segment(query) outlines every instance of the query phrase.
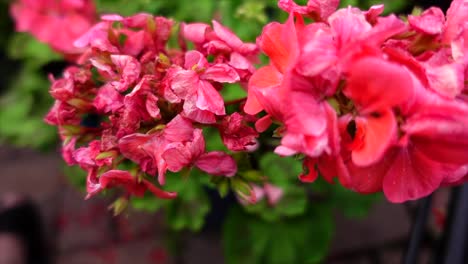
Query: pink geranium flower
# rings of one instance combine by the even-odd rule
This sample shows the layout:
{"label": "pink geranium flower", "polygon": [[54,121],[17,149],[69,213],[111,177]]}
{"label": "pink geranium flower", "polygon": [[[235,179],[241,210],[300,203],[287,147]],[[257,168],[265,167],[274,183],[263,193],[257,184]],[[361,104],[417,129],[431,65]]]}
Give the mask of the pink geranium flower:
{"label": "pink geranium flower", "polygon": [[54,49],[59,52],[66,54],[75,54],[82,51],[73,45],[74,41],[89,29],[93,24],[96,19],[96,11],[93,1],[89,0],[17,0],[11,7],[10,11],[16,23],[16,31],[29,32],[39,40],[50,45]]}
{"label": "pink geranium flower", "polygon": [[181,29],[182,36],[186,39],[194,43],[198,51],[203,52],[201,53],[213,55],[217,58],[214,60],[228,64],[236,70],[243,81],[247,81],[248,79],[255,70],[253,63],[257,62],[258,46],[252,43],[245,43],[235,34],[230,30],[213,19],[213,27],[204,23],[198,23],[182,24]]}
{"label": "pink geranium flower", "polygon": [[122,154],[140,165],[142,169],[150,174],[158,173],[158,180],[161,185],[165,183],[165,174],[167,170],[175,172],[179,171],[185,167],[195,166],[213,175],[218,175],[233,176],[237,170],[236,164],[232,157],[222,152],[211,152],[205,153],[205,143],[200,129],[194,129],[190,122],[185,117],[177,116],[164,128],[150,135],[134,134],[126,136],[119,141],[119,147]]}
{"label": "pink geranium flower", "polygon": [[170,76],[171,82],[170,86],[174,94],[182,100],[184,100],[183,106],[184,110],[183,115],[197,122],[204,123],[214,123],[216,119],[215,115],[225,115],[224,100],[215,88],[212,83],[233,83],[239,81],[240,79],[236,71],[227,64],[221,63],[210,65],[202,54],[196,51],[188,51],[185,56],[184,69],[180,68],[173,69]]}

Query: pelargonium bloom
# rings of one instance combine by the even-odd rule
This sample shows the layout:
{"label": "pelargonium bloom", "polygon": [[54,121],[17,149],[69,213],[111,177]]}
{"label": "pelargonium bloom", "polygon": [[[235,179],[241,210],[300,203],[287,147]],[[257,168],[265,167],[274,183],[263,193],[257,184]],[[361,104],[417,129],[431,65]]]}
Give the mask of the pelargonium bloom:
{"label": "pelargonium bloom", "polygon": [[223,99],[211,82],[222,83],[231,83],[238,82],[240,79],[236,71],[230,66],[223,63],[209,64],[204,56],[199,51],[190,51],[185,54],[185,60],[184,69],[180,68],[176,68],[171,71],[171,82],[170,86],[174,94],[182,100],[184,100],[183,108],[184,108],[183,114],[187,117],[201,123],[212,123],[216,120],[215,115],[225,115],[224,103]]}
{"label": "pelargonium bloom", "polygon": [[[465,39],[466,24],[462,18],[467,15],[456,10],[465,10],[464,1],[454,1],[445,19],[441,11],[435,8],[423,12],[421,16],[410,16],[408,25],[395,16],[380,17],[384,6],[376,6],[366,11],[350,7],[334,11],[329,9],[330,5],[313,0],[308,1],[307,6],[300,6],[291,1],[280,0],[278,5],[291,14],[285,25],[274,22],[267,25],[259,39],[259,46],[270,59],[270,65],[259,69],[250,80],[248,98],[245,108],[247,113],[256,114],[263,110],[268,114],[257,121],[256,127],[263,131],[271,122],[272,118],[281,123],[281,145],[274,151],[281,155],[304,154],[305,171],[299,179],[312,183],[320,174],[331,183],[336,176],[345,187],[361,193],[384,192],[389,201],[396,202],[417,199],[433,192],[441,185],[464,182],[468,162],[466,142],[468,130],[466,90],[467,66]],[[301,15],[312,16],[317,21],[306,24]]]}
{"label": "pelargonium bloom", "polygon": [[74,54],[82,52],[73,45],[74,41],[84,33],[92,26],[96,19],[96,11],[93,1],[89,0],[17,0],[11,7],[10,12],[16,23],[16,30],[22,32],[28,32],[41,41],[48,44],[57,51],[66,54]]}
{"label": "pelargonium bloom", "polygon": [[[132,195],[140,196],[148,191],[161,198],[168,199],[175,198],[176,194],[162,190],[167,172],[190,171],[193,167],[217,177],[234,177],[237,173],[236,160],[227,152],[219,150],[206,151],[203,127],[220,128],[227,118],[225,106],[220,91],[225,83],[239,83],[241,78],[248,79],[251,75],[231,65],[228,60],[219,59],[208,63],[207,55],[199,51],[187,51],[184,46],[180,49],[168,49],[166,45],[174,22],[169,19],[142,13],[129,17],[122,17],[118,15],[106,15],[74,43],[83,50],[76,66],[69,66],[60,79],[51,78],[52,84],[50,92],[56,101],[45,120],[50,124],[58,126],[63,142],[62,155],[69,165],[78,165],[87,172],[87,191],[89,197],[105,189],[119,187],[125,197]],[[231,129],[225,128],[218,130],[223,137],[233,139],[238,136],[243,136],[235,150],[247,150],[258,135],[244,121]],[[233,41],[230,52],[218,55],[223,56],[239,51],[251,59],[257,46],[248,44],[236,45]],[[229,36],[227,29],[215,23],[220,40]],[[242,135],[242,128],[248,129]]]}
{"label": "pelargonium bloom", "polygon": [[204,23],[198,23],[182,24],[181,31],[183,37],[196,45],[196,49],[206,55],[214,55],[215,57],[214,61],[226,63],[228,64],[236,70],[243,81],[247,81],[255,69],[253,65],[257,60],[258,46],[252,43],[245,43],[230,30],[213,19],[213,27]]}

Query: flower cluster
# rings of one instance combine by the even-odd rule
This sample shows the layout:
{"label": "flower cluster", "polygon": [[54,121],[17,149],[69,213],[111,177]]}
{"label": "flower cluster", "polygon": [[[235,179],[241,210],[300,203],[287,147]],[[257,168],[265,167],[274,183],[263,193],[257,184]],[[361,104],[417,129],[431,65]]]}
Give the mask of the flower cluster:
{"label": "flower cluster", "polygon": [[[432,8],[409,16],[404,20],[393,15],[381,16],[383,5],[372,6],[367,12],[351,7],[336,10],[339,1],[309,0],[306,6],[301,6],[290,0],[280,0],[278,6],[290,14],[289,18],[284,24],[273,22],[265,26],[257,42],[260,48],[270,59],[270,64],[257,70],[250,79],[248,86],[248,99],[244,109],[246,113],[254,115],[264,110],[267,114],[256,122],[256,129],[264,132],[275,120],[283,125],[275,132],[283,137],[275,152],[280,155],[287,156],[301,154],[304,158],[304,173],[299,177],[302,181],[313,182],[319,174],[332,183],[336,177],[344,187],[363,193],[372,193],[382,190],[391,202],[401,202],[426,196],[442,185],[458,184],[466,180],[468,168],[468,2],[464,0],[454,0],[446,15],[438,8]],[[314,23],[306,23],[304,17],[313,19]]]}
{"label": "flower cluster", "polygon": [[[252,118],[238,112],[227,114],[224,101],[220,91],[225,83],[246,83],[254,69],[252,65],[258,52],[257,45],[243,42],[229,30],[214,20],[212,26],[205,24],[182,24],[179,33],[179,48],[168,48],[171,34],[175,28],[173,20],[142,13],[129,17],[122,17],[118,15],[106,15],[75,42],[75,46],[83,50],[78,60],[78,65],[68,67],[61,78],[52,80],[50,94],[57,100],[45,119],[47,123],[57,126],[63,142],[62,153],[64,160],[70,165],[76,164],[88,172],[87,181],[88,197],[108,188],[122,187],[127,195],[142,196],[147,190],[161,198],[175,198],[177,193],[162,190],[167,171],[178,172],[195,167],[213,176],[233,177],[237,171],[237,165],[233,157],[224,151],[206,151],[204,129],[210,127],[218,131],[226,147],[231,151],[250,151],[256,148],[258,133],[247,124]],[[188,41],[194,42],[195,50],[187,50]]]}
{"label": "flower cluster", "polygon": [[29,32],[40,41],[48,44],[55,50],[66,55],[70,55],[82,52],[73,45],[73,41],[79,37],[84,33],[92,26],[96,19],[96,12],[93,0],[57,0],[53,1],[45,0],[17,0],[11,6],[10,12],[16,23],[16,30],[22,32]]}

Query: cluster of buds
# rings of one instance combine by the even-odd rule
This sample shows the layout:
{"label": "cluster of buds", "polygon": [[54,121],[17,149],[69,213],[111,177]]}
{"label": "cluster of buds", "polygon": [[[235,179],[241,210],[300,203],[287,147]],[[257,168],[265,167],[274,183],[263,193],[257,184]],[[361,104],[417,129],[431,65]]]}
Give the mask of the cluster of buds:
{"label": "cluster of buds", "polygon": [[[304,158],[304,172],[300,177],[301,181],[312,182],[320,175],[330,182],[337,178],[344,187],[362,193],[384,192],[389,201],[400,202],[421,198],[431,193],[441,186],[461,183],[467,179],[468,163],[468,2],[464,0],[454,0],[445,15],[439,8],[433,7],[423,12],[416,12],[406,18],[399,18],[394,15],[382,16],[383,5],[372,6],[367,12],[351,7],[336,10],[339,1],[309,0],[306,6],[301,6],[290,0],[280,0],[278,6],[290,14],[289,19],[283,24],[276,22],[267,24],[257,42],[260,48],[270,59],[270,64],[257,70],[248,83],[248,99],[244,108],[246,113],[254,115],[263,111],[268,114],[258,120],[255,125],[258,131],[265,131],[274,121],[281,124],[276,133],[282,136],[281,143],[274,151],[283,156],[298,155]],[[305,23],[305,17],[314,19],[312,23]]]}
{"label": "cluster of buds", "polygon": [[[176,193],[163,190],[166,171],[177,172],[195,167],[213,176],[232,177],[237,173],[237,163],[230,153],[255,150],[258,134],[248,123],[255,119],[240,112],[227,113],[221,91],[225,83],[246,84],[253,72],[258,49],[255,44],[244,43],[228,29],[213,20],[213,26],[199,23],[182,24],[179,29],[178,48],[168,48],[171,35],[175,28],[174,22],[164,17],[157,17],[147,14],[139,14],[129,17],[114,15],[103,15],[101,20],[74,42],[75,46],[83,50],[75,65],[67,68],[60,79],[52,79],[50,94],[57,100],[45,119],[47,123],[57,126],[62,140],[62,155],[68,165],[78,165],[87,172],[87,192],[89,197],[107,188],[120,187],[124,190],[124,197],[132,195],[141,196],[148,190],[158,197],[168,199],[176,197]],[[218,131],[228,151],[206,151],[204,128],[213,128]],[[193,45],[195,50],[187,50],[189,40]]]}

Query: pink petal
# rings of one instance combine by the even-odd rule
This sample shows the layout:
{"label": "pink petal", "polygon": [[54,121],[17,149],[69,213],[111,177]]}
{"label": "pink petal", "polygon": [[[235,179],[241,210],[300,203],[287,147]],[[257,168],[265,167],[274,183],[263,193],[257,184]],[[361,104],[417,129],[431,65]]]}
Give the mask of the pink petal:
{"label": "pink petal", "polygon": [[455,39],[460,33],[463,29],[463,24],[467,21],[468,13],[468,2],[465,0],[453,0],[447,12],[445,27],[445,30],[443,38],[445,43],[449,43]]}
{"label": "pink petal", "polygon": [[266,116],[260,118],[255,124],[255,127],[258,132],[261,133],[267,130],[272,123],[272,121],[271,116],[267,115],[264,115]]}
{"label": "pink petal", "polygon": [[124,97],[112,86],[108,84],[106,84],[99,89],[97,94],[93,101],[93,105],[99,113],[115,112],[123,106],[123,101]]}
{"label": "pink petal", "polygon": [[185,118],[180,115],[178,115],[172,119],[167,125],[163,132],[164,138],[170,142],[187,141],[191,140],[193,138],[193,134],[194,128],[192,124],[189,120]]}
{"label": "pink petal", "polygon": [[51,96],[58,100],[62,101],[66,101],[75,97],[75,92],[73,79],[69,78],[62,78],[57,80],[53,80],[53,82],[49,92]]}
{"label": "pink petal", "polygon": [[299,49],[294,22],[294,18],[291,14],[289,18],[285,24],[280,24],[276,22],[271,23],[265,26],[261,35],[257,40],[257,42],[262,51],[269,57],[271,62],[281,73],[285,73],[286,69],[293,66],[297,58]]}
{"label": "pink petal", "polygon": [[182,116],[183,114],[183,116],[192,120],[199,123],[206,124],[211,124],[216,123],[216,118],[214,114],[211,111],[199,109],[196,105],[196,99],[190,99],[184,102]]}
{"label": "pink petal", "polygon": [[452,99],[460,94],[464,87],[464,69],[463,65],[455,63],[434,67],[427,67],[427,77],[429,81],[430,87],[439,94],[448,98]]}
{"label": "pink petal", "polygon": [[182,170],[182,169],[191,165],[193,157],[192,153],[190,151],[189,147],[179,142],[175,142],[177,143],[172,143],[167,146],[167,148],[162,155],[162,157],[167,165],[167,169],[173,172],[178,172]]}
{"label": "pink petal", "polygon": [[337,42],[337,46],[339,49],[360,38],[361,34],[362,35],[373,27],[366,21],[365,14],[358,9],[349,7],[347,8],[341,9],[332,14],[328,19],[328,22],[332,30],[334,36]]}
{"label": "pink petal", "polygon": [[220,176],[233,177],[237,172],[237,165],[234,159],[230,156],[223,152],[217,151],[212,151],[214,152],[209,152],[200,156],[195,162],[195,166],[211,175]]}
{"label": "pink petal", "polygon": [[[272,97],[276,97],[275,94],[279,92],[283,77],[281,73],[277,71],[275,67],[271,66],[266,66],[257,70],[252,76],[249,81],[248,88],[248,94],[247,101],[244,107],[244,111],[249,114],[254,115],[266,108],[273,109],[275,107],[279,107],[279,105],[269,107],[264,105],[269,103],[265,98]],[[259,97],[261,97],[259,101]]]}
{"label": "pink petal", "polygon": [[289,103],[285,110],[285,121],[288,131],[316,136],[323,134],[327,126],[327,117],[325,109],[325,105],[318,101],[314,93],[314,89],[311,83],[301,75],[295,73],[291,73],[288,78],[291,89],[288,94],[287,99]]}
{"label": "pink petal", "polygon": [[97,177],[97,173],[96,169],[90,169],[88,172],[88,174],[86,180],[86,189],[87,195],[85,199],[88,199],[101,191],[102,189],[101,185]]}
{"label": "pink petal", "polygon": [[211,27],[207,24],[203,23],[196,23],[184,24],[184,22],[181,26],[181,30],[183,35],[186,39],[195,43],[204,43],[206,39],[206,35],[205,35],[207,31]]}
{"label": "pink petal", "polygon": [[423,114],[409,119],[402,129],[410,135],[411,139],[421,152],[423,152],[427,157],[439,162],[460,165],[468,164],[468,111],[463,115],[459,115],[446,109],[445,112],[434,111],[432,114]]}
{"label": "pink petal", "polygon": [[416,30],[425,34],[434,35],[442,33],[444,26],[445,22],[445,18],[444,14],[440,8],[435,7],[431,7],[423,12],[420,16],[416,16],[408,15],[408,21],[411,27]]}
{"label": "pink petal", "polygon": [[184,143],[180,142],[171,143],[166,146],[162,158],[166,161],[167,167],[170,171],[177,172],[181,170],[185,167],[189,167],[198,157],[204,153],[205,149],[205,142],[202,133],[201,129],[194,129],[193,132],[193,141]]}
{"label": "pink petal", "polygon": [[308,76],[313,76],[319,74],[332,65],[337,62],[337,52],[336,41],[329,28],[320,23],[309,24],[303,31],[305,44],[302,47],[302,52],[297,65],[296,70],[303,75]]}
{"label": "pink petal", "polygon": [[133,57],[126,55],[110,55],[111,59],[117,70],[121,75],[121,80],[118,82],[112,82],[116,89],[121,92],[127,90],[129,86],[138,80],[140,75],[141,67],[139,62]]}
{"label": "pink petal", "polygon": [[185,99],[189,96],[196,93],[198,83],[200,83],[199,78],[196,72],[191,70],[186,70],[180,69],[174,73],[171,83],[171,88],[177,96],[181,97],[179,98]]}
{"label": "pink petal", "polygon": [[405,201],[418,199],[430,194],[438,188],[446,174],[443,167],[438,163],[431,160],[420,151],[420,150],[413,146],[408,146],[408,148],[403,148],[398,150],[394,161],[383,181],[383,190],[386,196],[391,202],[400,203]]}
{"label": "pink petal", "polygon": [[124,137],[120,139],[118,143],[119,149],[122,155],[140,165],[142,170],[150,174],[155,174],[157,170],[157,166],[151,155],[145,149],[145,145],[151,140],[152,136],[143,134],[132,134]]}
{"label": "pink petal", "polygon": [[177,197],[177,194],[178,193],[165,191],[157,187],[153,184],[146,180],[143,180],[143,183],[147,189],[157,197],[159,198],[166,199],[173,199]]}
{"label": "pink petal", "polygon": [[236,71],[231,67],[226,64],[220,63],[212,66],[207,69],[200,77],[200,78],[205,80],[209,80],[221,83],[233,83],[237,82],[241,79],[240,78]]}
{"label": "pink petal", "polygon": [[146,105],[146,109],[151,117],[155,119],[157,119],[161,118],[160,111],[160,110],[157,104],[158,100],[159,100],[157,96],[152,93],[149,93],[147,96]]}
{"label": "pink petal", "polygon": [[278,2],[278,6],[285,11],[289,13],[293,13],[292,12],[300,14],[312,16],[314,18],[325,20],[329,16],[335,11],[339,4],[339,0],[309,0],[306,6],[302,6],[298,5],[292,0],[281,0]]}
{"label": "pink petal", "polygon": [[357,61],[352,67],[347,85],[344,91],[347,96],[351,98],[358,107],[360,107],[363,113],[371,113],[378,110],[400,105],[412,99],[414,92],[410,74],[407,69],[401,66],[378,58],[369,57]]}
{"label": "pink petal", "polygon": [[374,5],[369,8],[369,10],[364,12],[366,19],[369,23],[374,24],[379,16],[383,13],[384,9],[384,5],[382,4],[378,4],[380,5]]}
{"label": "pink petal", "polygon": [[211,112],[217,115],[225,115],[224,103],[223,99],[219,93],[209,82],[205,81],[198,81],[197,94],[196,107],[201,110],[206,110]]}
{"label": "pink petal", "polygon": [[73,152],[73,157],[76,162],[81,166],[79,167],[85,168],[85,169],[89,167],[95,166],[96,164],[94,160],[96,156],[100,153],[100,141],[96,140],[92,140],[87,147],[81,147],[77,149]]}
{"label": "pink petal", "polygon": [[257,47],[255,45],[245,44],[237,37],[237,35],[232,32],[232,31],[225,27],[215,20],[212,21],[213,25],[213,29],[217,37],[219,38],[236,51],[240,52],[242,54],[247,54],[256,52]]}
{"label": "pink petal", "polygon": [[230,57],[229,64],[231,66],[236,69],[253,71],[254,69],[252,62],[242,55],[236,52],[232,52]]}
{"label": "pink petal", "polygon": [[204,55],[197,51],[192,50],[185,53],[185,59],[184,68],[190,70],[194,70],[194,66],[197,69],[204,69],[209,67],[208,63]]}
{"label": "pink petal", "polygon": [[121,186],[128,192],[133,195],[139,196],[143,196],[146,190],[145,186],[137,181],[136,177],[132,176],[129,172],[120,170],[109,170],[101,175],[99,178],[99,183],[102,189],[111,188],[117,186]]}
{"label": "pink petal", "polygon": [[278,187],[268,183],[267,182],[264,186],[265,193],[267,197],[268,201],[270,205],[275,205],[280,201],[283,196],[284,192],[282,188]]}
{"label": "pink petal", "polygon": [[77,141],[77,137],[72,137],[67,139],[62,142],[62,146],[61,151],[62,157],[67,164],[71,166],[76,164],[76,160],[73,157],[73,153],[75,150],[75,146]]}

